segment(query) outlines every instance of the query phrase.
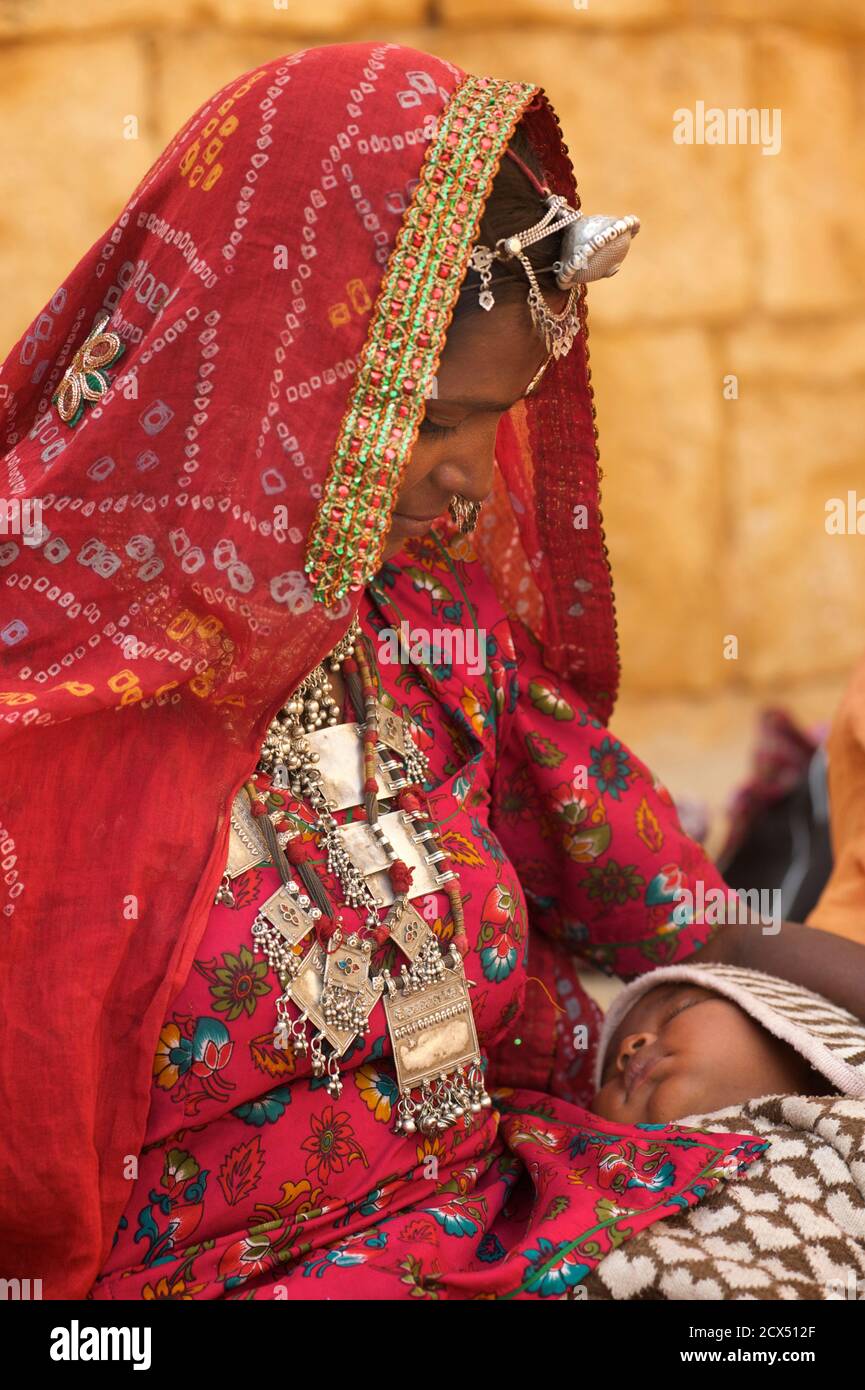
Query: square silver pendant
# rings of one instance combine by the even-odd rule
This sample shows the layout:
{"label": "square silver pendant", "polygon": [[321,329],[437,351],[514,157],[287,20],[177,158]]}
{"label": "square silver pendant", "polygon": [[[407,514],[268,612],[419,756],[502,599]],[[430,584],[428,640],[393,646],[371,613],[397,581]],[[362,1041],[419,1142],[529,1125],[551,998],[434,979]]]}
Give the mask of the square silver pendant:
{"label": "square silver pendant", "polygon": [[[317,1030],[322,1033],[340,1057],[357,1035],[354,1031],[340,1030],[326,1024],[320,1006],[327,958],[324,948],[316,941],[309,950],[299,971],[289,988],[292,1001],[300,1011],[304,1013]],[[366,1017],[370,1014],[381,996],[381,986],[375,987],[367,978],[363,991],[366,1004]]]}
{"label": "square silver pendant", "polygon": [[417,959],[426,941],[434,934],[430,925],[417,911],[410,902],[406,901],[398,914],[390,921],[390,934],[391,938],[412,963]]}
{"label": "square silver pendant", "polygon": [[376,705],[376,716],[379,740],[401,755],[405,754],[407,740],[411,738],[406,727],[406,722],[398,712],[383,704],[379,701]]}
{"label": "square silver pendant", "polygon": [[[362,804],[364,800],[363,785],[363,765],[362,726],[354,721],[324,728],[307,735],[310,751],[317,754],[322,788],[332,810],[341,810]],[[381,765],[381,755],[377,752],[376,778],[378,786],[377,797],[381,799],[394,795],[391,776]]]}
{"label": "square silver pendant", "polygon": [[310,914],[297,903],[297,895],[291,894],[284,883],[265,902],[259,910],[280,932],[291,945],[295,945],[313,930],[315,923]]}
{"label": "square silver pendant", "polygon": [[338,928],[330,942],[326,958],[325,975],[325,984],[338,986],[355,994],[363,992],[368,984],[372,950],[371,942],[367,939],[362,941],[356,934],[350,934],[344,938]]}

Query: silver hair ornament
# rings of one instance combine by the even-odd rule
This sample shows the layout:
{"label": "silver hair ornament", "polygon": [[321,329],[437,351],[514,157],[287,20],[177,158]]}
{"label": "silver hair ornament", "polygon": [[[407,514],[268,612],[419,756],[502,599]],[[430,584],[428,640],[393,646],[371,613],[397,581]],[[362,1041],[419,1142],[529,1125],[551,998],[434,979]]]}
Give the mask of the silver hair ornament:
{"label": "silver hair ornament", "polygon": [[[600,215],[585,217],[580,210],[570,207],[562,195],[550,194],[545,199],[547,210],[543,217],[529,228],[498,241],[494,249],[480,243],[473,248],[468,265],[480,275],[479,305],[488,312],[494,305],[491,268],[494,260],[519,259],[529,281],[528,303],[535,327],[544,340],[548,352],[557,359],[569,352],[580,329],[577,287],[581,284],[610,276],[617,272],[640,225],[638,218],[632,214],[618,219]],[[549,269],[554,271],[558,288],[571,291],[563,310],[556,314],[549,307],[538,282],[535,269],[524,253],[526,247],[558,232],[562,233],[561,256]]]}
{"label": "silver hair ornament", "polygon": [[617,273],[627,253],[631,241],[640,229],[639,219],[633,215],[616,218],[596,214],[588,217],[581,216],[579,220],[568,226],[563,235],[560,258],[552,264],[559,288],[564,289],[574,284],[586,283],[611,276]]}

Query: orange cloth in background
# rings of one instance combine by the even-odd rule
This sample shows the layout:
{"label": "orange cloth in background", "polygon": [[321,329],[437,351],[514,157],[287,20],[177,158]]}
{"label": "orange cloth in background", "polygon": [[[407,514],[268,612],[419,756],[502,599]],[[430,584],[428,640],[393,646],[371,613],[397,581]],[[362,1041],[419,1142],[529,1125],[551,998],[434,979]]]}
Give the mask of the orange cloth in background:
{"label": "orange cloth in background", "polygon": [[834,863],[832,874],[816,906],[807,919],[807,924],[865,944],[865,657],[854,672],[832,724],[828,742],[830,823]]}

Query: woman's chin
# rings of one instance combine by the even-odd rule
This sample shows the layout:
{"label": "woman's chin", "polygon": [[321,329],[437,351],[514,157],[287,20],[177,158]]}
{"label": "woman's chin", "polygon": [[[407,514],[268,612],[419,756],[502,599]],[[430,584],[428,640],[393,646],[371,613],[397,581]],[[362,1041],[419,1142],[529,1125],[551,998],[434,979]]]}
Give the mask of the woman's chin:
{"label": "woman's chin", "polygon": [[401,517],[395,514],[383,548],[382,559],[386,560],[399,553],[410,539],[422,536],[428,532],[434,524],[433,520],[425,521],[417,521],[413,519]]}

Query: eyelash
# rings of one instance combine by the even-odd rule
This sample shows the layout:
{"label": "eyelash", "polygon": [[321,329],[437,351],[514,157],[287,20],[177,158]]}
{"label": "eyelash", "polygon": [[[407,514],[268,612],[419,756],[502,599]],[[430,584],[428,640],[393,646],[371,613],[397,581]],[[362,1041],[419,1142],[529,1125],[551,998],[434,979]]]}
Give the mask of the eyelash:
{"label": "eyelash", "polygon": [[692,997],[681,1003],[666,1016],[665,1022],[668,1023],[680,1013],[692,1006],[701,1002],[700,998]]}
{"label": "eyelash", "polygon": [[425,417],[420,422],[420,432],[428,434],[434,437],[442,437],[456,433],[456,427],[448,427],[435,424]]}

